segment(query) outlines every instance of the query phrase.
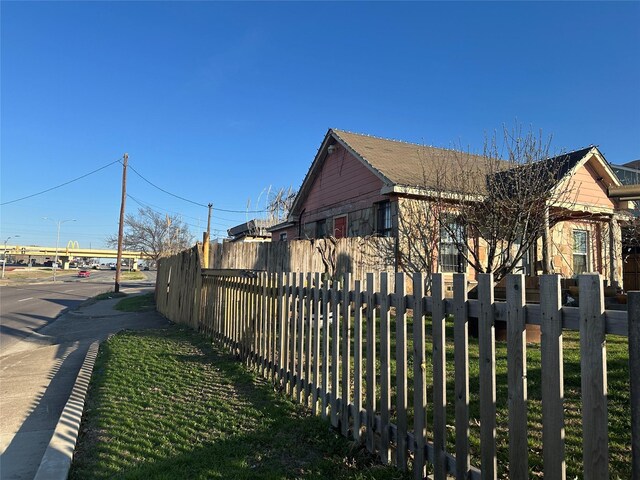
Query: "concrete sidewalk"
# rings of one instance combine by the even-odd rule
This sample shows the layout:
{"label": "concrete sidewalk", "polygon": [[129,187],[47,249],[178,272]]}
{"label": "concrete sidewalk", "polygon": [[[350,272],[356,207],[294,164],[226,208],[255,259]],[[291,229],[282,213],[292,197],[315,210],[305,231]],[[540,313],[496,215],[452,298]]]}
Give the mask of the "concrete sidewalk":
{"label": "concrete sidewalk", "polygon": [[[138,313],[129,313],[113,310],[120,297],[82,306],[76,310],[67,312],[35,334],[14,345],[0,356],[0,480],[23,479],[45,478],[50,479],[65,478],[70,456],[74,449],[86,391],[91,374],[98,344],[113,334],[124,329],[160,328],[168,325],[168,321],[154,311]],[[123,290],[130,295],[152,291],[128,288]]]}

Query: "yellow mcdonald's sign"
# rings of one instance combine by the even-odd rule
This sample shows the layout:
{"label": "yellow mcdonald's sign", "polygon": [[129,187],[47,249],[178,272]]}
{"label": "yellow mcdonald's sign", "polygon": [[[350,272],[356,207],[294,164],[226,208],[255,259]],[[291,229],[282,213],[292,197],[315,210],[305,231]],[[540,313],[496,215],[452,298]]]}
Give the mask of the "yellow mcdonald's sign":
{"label": "yellow mcdonald's sign", "polygon": [[78,249],[79,247],[79,242],[77,241],[70,240],[68,243],[66,248],[67,252],[71,249],[73,248]]}

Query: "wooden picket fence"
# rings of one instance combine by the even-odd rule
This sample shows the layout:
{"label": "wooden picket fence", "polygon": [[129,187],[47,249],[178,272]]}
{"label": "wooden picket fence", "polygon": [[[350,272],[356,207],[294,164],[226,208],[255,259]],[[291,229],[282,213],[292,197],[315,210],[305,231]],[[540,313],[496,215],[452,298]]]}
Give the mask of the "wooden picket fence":
{"label": "wooden picket fence", "polygon": [[[224,345],[233,353],[283,389],[289,396],[326,418],[345,436],[363,444],[382,461],[406,470],[411,465],[416,478],[425,478],[427,464],[432,465],[434,478],[498,478],[496,435],[496,362],[494,329],[497,322],[507,322],[507,349],[509,478],[528,479],[526,324],[540,325],[541,333],[543,475],[547,478],[566,479],[563,359],[563,329],[580,331],[583,444],[583,479],[609,479],[606,351],[605,334],[629,336],[631,409],[632,479],[640,476],[640,291],[629,294],[629,313],[604,310],[603,280],[598,274],[580,276],[580,308],[562,307],[559,275],[541,277],[541,304],[525,304],[524,275],[508,276],[506,302],[494,301],[492,274],[478,275],[478,299],[468,299],[466,274],[454,274],[454,298],[445,298],[444,277],[435,273],[430,297],[424,294],[424,275],[416,274],[410,279],[405,274],[369,273],[363,282],[345,273],[341,281],[324,281],[320,273],[244,273],[197,271],[201,278],[188,284],[182,279],[168,287],[166,269],[161,266],[158,279],[158,309],[172,320],[186,322]],[[478,319],[480,445],[479,466],[472,466],[469,439],[470,412],[468,327],[472,319]],[[446,389],[445,321],[453,318],[455,396],[447,402]],[[170,296],[181,287],[193,306],[175,313],[182,318],[171,318]],[[447,406],[455,411],[455,448],[447,451]],[[427,376],[426,327],[432,342],[432,370]],[[427,430],[427,377],[431,378],[431,424]],[[171,266],[186,275],[186,257]],[[392,359],[395,363],[394,389],[392,394]],[[408,351],[408,334],[413,338],[413,351]],[[392,315],[395,319],[395,332],[391,331]],[[412,294],[406,293],[411,280]],[[395,335],[395,351],[390,350]]]}

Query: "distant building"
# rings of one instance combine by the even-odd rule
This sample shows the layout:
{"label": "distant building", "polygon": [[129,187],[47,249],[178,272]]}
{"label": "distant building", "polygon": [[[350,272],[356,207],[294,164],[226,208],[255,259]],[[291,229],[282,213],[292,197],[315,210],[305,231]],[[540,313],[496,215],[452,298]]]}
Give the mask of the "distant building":
{"label": "distant building", "polygon": [[270,242],[272,237],[267,228],[271,226],[271,222],[261,219],[253,219],[231,228],[227,230],[229,237],[226,241],[231,242]]}

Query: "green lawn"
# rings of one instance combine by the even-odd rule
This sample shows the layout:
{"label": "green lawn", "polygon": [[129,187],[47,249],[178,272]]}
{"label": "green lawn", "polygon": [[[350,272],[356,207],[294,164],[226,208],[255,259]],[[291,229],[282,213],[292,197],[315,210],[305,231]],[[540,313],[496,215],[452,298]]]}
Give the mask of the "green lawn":
{"label": "green lawn", "polygon": [[80,436],[70,474],[71,479],[131,478],[150,479],[208,479],[355,478],[398,479],[409,478],[393,468],[380,466],[363,450],[354,446],[331,430],[327,422],[311,415],[307,409],[293,404],[275,391],[270,384],[247,371],[239,361],[220,350],[199,334],[185,328],[174,326],[164,330],[122,333],[110,338],[101,348],[93,374]]}
{"label": "green lawn", "polygon": [[141,295],[129,296],[126,298],[124,298],[117,303],[114,308],[117,310],[128,312],[135,312],[154,309],[155,307],[154,292]]}

